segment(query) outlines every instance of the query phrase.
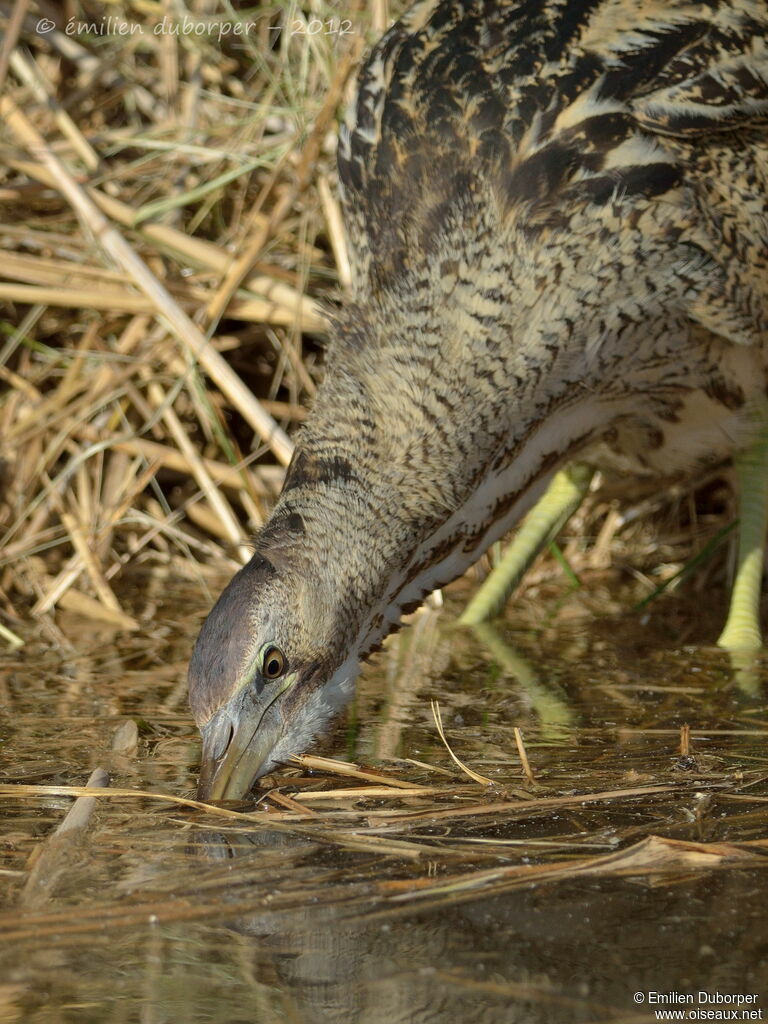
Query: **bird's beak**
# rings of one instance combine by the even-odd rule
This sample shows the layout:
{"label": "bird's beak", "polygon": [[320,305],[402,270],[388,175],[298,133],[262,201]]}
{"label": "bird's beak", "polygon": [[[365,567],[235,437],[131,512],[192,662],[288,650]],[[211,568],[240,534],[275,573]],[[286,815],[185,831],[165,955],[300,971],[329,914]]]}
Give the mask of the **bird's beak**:
{"label": "bird's beak", "polygon": [[282,733],[280,717],[274,707],[257,709],[243,709],[234,722],[228,714],[219,713],[202,728],[203,744],[202,759],[197,795],[201,801],[241,799],[248,793],[256,780],[265,773],[272,753]]}

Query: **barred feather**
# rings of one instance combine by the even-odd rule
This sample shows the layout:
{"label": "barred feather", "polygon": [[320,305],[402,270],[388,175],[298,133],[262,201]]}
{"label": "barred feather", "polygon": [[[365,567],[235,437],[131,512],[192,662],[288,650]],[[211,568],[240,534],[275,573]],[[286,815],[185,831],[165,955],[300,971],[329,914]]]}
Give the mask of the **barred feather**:
{"label": "barred feather", "polygon": [[[190,698],[211,759],[220,756],[231,733],[260,750],[239,762],[231,793],[282,756],[301,751],[350,693],[358,665],[430,590],[455,578],[532,506],[559,465],[577,455],[601,466],[664,475],[692,472],[704,462],[727,457],[750,439],[752,403],[765,400],[768,357],[768,6],[758,0],[421,0],[378,43],[360,74],[357,97],[341,135],[339,165],[355,267],[354,299],[340,316],[313,412],[302,429],[280,502],[257,544],[257,555],[221,598],[205,626],[190,669]],[[251,678],[263,645],[277,643],[293,673],[285,695],[263,697]]]}
{"label": "barred feather", "polygon": [[764,124],[768,116],[768,7],[760,0],[689,2],[681,0],[553,0],[539,3],[486,0],[422,0],[377,45],[359,79],[357,98],[341,134],[339,158],[350,240],[357,259],[358,289],[366,289],[401,269],[414,242],[428,249],[430,234],[439,229],[445,209],[479,176],[504,196],[507,210],[525,209],[534,221],[570,229],[571,212],[584,202],[603,206],[617,195],[659,197],[685,184],[706,206],[707,177],[725,153],[743,150],[740,171],[744,186],[761,194],[761,181],[750,182],[750,148],[758,145],[764,166],[764,136],[733,135]]}

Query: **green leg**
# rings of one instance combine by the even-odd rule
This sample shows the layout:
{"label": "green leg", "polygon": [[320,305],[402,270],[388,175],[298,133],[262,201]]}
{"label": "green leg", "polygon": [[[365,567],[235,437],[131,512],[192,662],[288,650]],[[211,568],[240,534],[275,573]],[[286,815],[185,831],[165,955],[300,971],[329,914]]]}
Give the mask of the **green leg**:
{"label": "green leg", "polygon": [[557,473],[543,497],[525,518],[519,530],[498,564],[483,583],[460,617],[459,622],[465,625],[475,625],[493,616],[503,605],[510,591],[520,580],[534,559],[546,544],[554,538],[580,504],[589,487],[594,471],[591,467],[576,462]]}
{"label": "green leg", "polygon": [[766,528],[768,521],[768,435],[765,422],[768,418],[763,412],[764,424],[758,439],[735,459],[735,465],[739,495],[740,531],[736,573],[726,625],[718,641],[719,646],[731,650],[758,650],[762,644],[759,612]]}

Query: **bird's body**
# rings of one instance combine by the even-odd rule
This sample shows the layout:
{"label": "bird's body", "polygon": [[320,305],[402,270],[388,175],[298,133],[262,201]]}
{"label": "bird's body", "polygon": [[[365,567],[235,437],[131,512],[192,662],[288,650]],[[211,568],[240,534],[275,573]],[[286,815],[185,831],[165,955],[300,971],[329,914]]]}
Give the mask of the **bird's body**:
{"label": "bird's body", "polygon": [[[668,476],[729,456],[748,443],[756,410],[765,399],[768,346],[768,130],[768,9],[762,0],[646,0],[421,0],[377,45],[359,78],[358,95],[340,142],[339,165],[356,274],[353,298],[335,325],[325,375],[272,518],[259,536],[254,559],[230,584],[203,628],[190,669],[191,703],[205,739],[203,794],[238,794],[280,758],[301,751],[351,692],[359,664],[425,594],[462,573],[532,505],[562,462],[578,457]],[[276,647],[284,669],[271,685],[264,676],[264,657]]]}

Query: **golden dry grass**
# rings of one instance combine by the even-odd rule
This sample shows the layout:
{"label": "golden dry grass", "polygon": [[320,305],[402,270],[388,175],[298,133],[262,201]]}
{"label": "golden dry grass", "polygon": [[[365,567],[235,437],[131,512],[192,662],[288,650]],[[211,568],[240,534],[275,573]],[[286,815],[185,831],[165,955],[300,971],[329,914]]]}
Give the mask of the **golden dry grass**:
{"label": "golden dry grass", "polygon": [[4,78],[2,117],[0,355],[3,490],[0,505],[3,601],[10,626],[25,609],[40,617],[60,604],[134,628],[138,624],[121,609],[114,584],[128,560],[166,563],[187,574],[205,564],[232,568],[248,556],[249,536],[262,522],[291,453],[286,431],[303,417],[316,386],[318,353],[325,323],[314,297],[334,300],[348,273],[334,175],[335,122],[369,32],[382,28],[390,15],[381,2],[356,10],[316,2],[308,11],[290,2],[242,8],[211,1],[183,6],[137,0],[86,5],[6,4],[0,73]]}

